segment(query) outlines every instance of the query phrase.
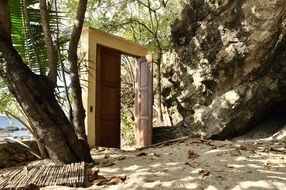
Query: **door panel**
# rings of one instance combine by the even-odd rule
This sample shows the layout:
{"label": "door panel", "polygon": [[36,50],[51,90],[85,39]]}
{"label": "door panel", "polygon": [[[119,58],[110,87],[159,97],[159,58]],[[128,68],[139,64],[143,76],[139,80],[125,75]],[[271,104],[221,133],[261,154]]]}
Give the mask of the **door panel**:
{"label": "door panel", "polygon": [[117,97],[118,99],[117,89],[112,87],[109,87],[103,86],[101,87],[103,96],[102,97],[102,103],[106,106],[101,106],[101,112],[102,116],[106,115],[110,115],[112,116],[116,115],[117,110],[118,112],[117,105]]}
{"label": "door panel", "polygon": [[95,129],[96,135],[96,146],[113,147],[120,148],[120,69],[121,53],[118,51],[100,46],[98,46],[97,49],[96,77],[96,124]]}
{"label": "door panel", "polygon": [[153,102],[152,93],[152,66],[151,57],[149,61],[145,57],[141,57],[143,58],[138,59],[136,69],[136,81],[135,98],[136,126],[135,131],[136,141],[136,145],[141,147],[144,146],[150,145],[152,142],[152,106]]}

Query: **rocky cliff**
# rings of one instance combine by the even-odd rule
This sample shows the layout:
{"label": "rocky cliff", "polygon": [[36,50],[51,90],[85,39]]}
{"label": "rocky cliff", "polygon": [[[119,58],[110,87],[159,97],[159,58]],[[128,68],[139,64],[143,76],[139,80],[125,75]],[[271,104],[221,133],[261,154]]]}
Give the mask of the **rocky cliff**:
{"label": "rocky cliff", "polygon": [[278,104],[286,100],[286,0],[253,0],[249,1],[243,0],[189,0],[178,18],[172,26],[172,39],[174,43],[176,52],[180,60],[174,63],[165,74],[172,85],[162,91],[171,94],[176,101],[177,110],[183,117],[184,126],[190,129],[190,133],[201,135],[205,137],[223,138],[235,135],[244,131],[260,120]]}

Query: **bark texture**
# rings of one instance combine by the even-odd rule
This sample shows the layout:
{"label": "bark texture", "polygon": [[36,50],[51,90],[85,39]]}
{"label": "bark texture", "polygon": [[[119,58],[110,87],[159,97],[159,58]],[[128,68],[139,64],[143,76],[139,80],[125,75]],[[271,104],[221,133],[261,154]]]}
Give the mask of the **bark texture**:
{"label": "bark texture", "polygon": [[11,28],[11,24],[10,22],[6,22],[6,21],[10,21],[10,13],[8,4],[8,0],[1,0],[0,3],[0,23],[2,26],[1,31],[2,29],[1,34],[7,41],[11,41],[11,34],[10,36]]}
{"label": "bark texture", "polygon": [[84,17],[86,11],[87,1],[88,0],[80,0],[78,5],[77,12],[69,46],[68,59],[68,60],[70,64],[70,68],[71,84],[73,100],[72,113],[71,121],[73,124],[73,126],[78,137],[78,138],[82,139],[87,142],[87,138],[85,130],[85,111],[82,100],[82,92],[80,82],[77,51],[80,37],[83,25]]}
{"label": "bark texture", "polygon": [[223,138],[237,134],[245,130],[255,122],[262,118],[272,105],[280,101],[286,101],[286,0],[267,0],[263,1],[257,0],[250,1],[242,0],[189,0],[178,18],[172,26],[172,38],[176,48],[176,52],[180,60],[174,63],[167,73],[170,77],[171,86],[177,105],[178,110],[184,119],[184,126],[189,128],[190,132],[207,137]]}

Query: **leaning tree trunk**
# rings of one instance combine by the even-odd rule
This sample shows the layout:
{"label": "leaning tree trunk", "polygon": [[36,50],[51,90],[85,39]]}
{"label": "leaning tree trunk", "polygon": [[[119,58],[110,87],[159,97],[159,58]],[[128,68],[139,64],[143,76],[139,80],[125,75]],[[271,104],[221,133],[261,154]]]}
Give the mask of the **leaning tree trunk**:
{"label": "leaning tree trunk", "polygon": [[85,161],[91,163],[93,163],[87,142],[77,138],[74,130],[60,106],[55,98],[54,91],[54,84],[47,76],[40,76],[33,73],[24,62],[12,44],[11,37],[11,33],[9,9],[7,0],[0,1],[0,75],[8,87],[10,91],[15,97],[35,128],[39,137],[44,144],[50,156],[55,162],[68,163],[79,161]]}
{"label": "leaning tree trunk", "polygon": [[184,116],[184,125],[189,127],[191,132],[207,137],[225,138],[245,131],[264,116],[271,106],[280,101],[286,101],[286,4],[285,0],[246,1],[236,0],[211,1],[189,0],[181,14],[181,18],[175,21],[172,27],[172,37],[180,62],[175,63],[170,70],[170,76],[179,112]]}
{"label": "leaning tree trunk", "polygon": [[2,35],[3,31],[0,24],[0,75],[4,80],[12,94],[14,95],[27,115],[31,120],[37,131],[37,133],[45,145],[50,156],[55,161],[65,163],[69,163],[79,161],[93,162],[89,151],[89,147],[85,145],[82,141],[77,138],[73,129],[61,108],[55,98],[54,94],[54,90],[48,78],[43,76],[39,76],[33,73],[23,62],[21,58],[10,42]]}

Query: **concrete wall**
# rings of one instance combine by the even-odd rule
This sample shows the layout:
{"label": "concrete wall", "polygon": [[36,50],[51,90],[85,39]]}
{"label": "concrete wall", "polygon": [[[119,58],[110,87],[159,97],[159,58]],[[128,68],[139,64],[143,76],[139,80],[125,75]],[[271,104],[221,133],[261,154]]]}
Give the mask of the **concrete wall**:
{"label": "concrete wall", "polygon": [[[38,159],[21,145],[15,142],[0,142],[0,168],[12,167],[17,165],[31,161]],[[24,143],[33,148],[34,151],[39,152],[38,149],[37,145],[35,141],[23,141]]]}

